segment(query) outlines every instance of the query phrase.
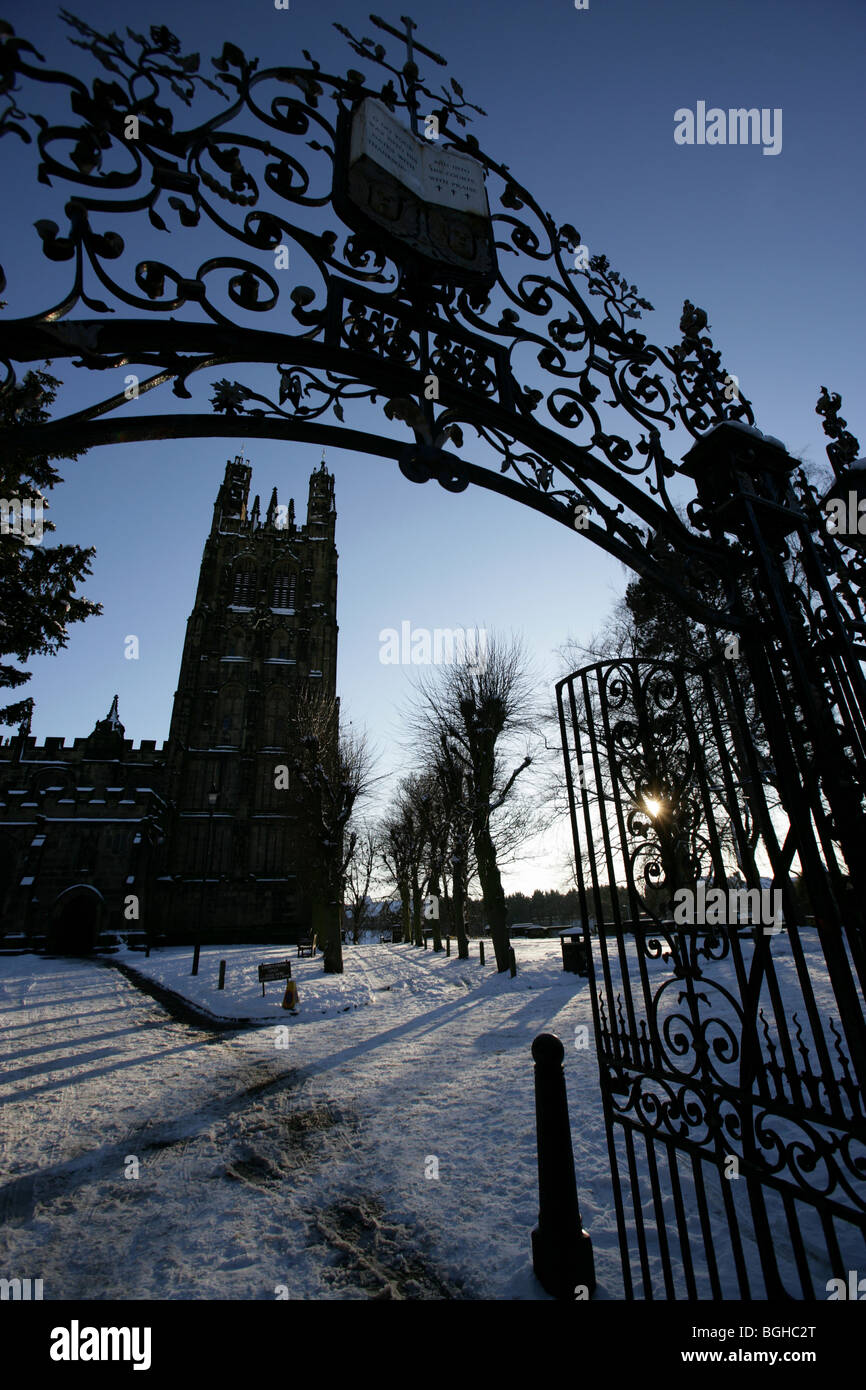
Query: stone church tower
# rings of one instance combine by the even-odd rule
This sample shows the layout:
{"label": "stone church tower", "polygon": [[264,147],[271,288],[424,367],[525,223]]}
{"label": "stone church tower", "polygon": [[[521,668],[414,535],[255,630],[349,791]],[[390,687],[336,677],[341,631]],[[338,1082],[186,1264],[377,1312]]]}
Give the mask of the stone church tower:
{"label": "stone church tower", "polygon": [[248,509],[251,468],[241,457],[229,462],[217,498],[185,640],[168,741],[163,747],[144,739],[137,748],[125,736],[116,698],[90,734],[69,745],[59,736],[38,744],[25,721],[16,737],[0,740],[0,936],[17,934],[60,951],[91,949],[103,935],[129,930],[172,943],[233,941],[290,942],[310,929],[311,914],[303,868],[309,861],[307,807],[292,778],[293,714],[300,691],[312,688],[336,696],[337,598],[334,480],[323,464],[310,478],[306,524],[297,526],[292,502],[280,507],[275,488],[263,520],[258,497]]}
{"label": "stone church tower", "polygon": [[187,934],[201,914],[204,938],[242,940],[245,935],[286,940],[309,928],[310,912],[303,876],[306,833],[304,803],[290,773],[293,710],[304,685],[336,697],[337,604],[334,481],[323,462],[310,479],[305,525],[296,525],[294,502],[280,506],[275,487],[263,519],[258,496],[248,509],[251,468],[240,456],[227,463],[203,555],[195,602],[188,622],[169,735],[165,791],[174,812],[166,867],[157,888],[163,930],[171,936]]}

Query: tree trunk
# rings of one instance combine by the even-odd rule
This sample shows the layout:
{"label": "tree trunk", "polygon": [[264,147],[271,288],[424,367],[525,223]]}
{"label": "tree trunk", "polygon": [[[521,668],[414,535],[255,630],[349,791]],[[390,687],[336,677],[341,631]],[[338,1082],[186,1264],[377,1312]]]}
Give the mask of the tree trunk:
{"label": "tree trunk", "polygon": [[439,877],[432,873],[428,885],[428,895],[436,901],[437,914],[431,919],[434,951],[440,952],[444,949],[442,940],[441,925],[440,919],[438,914],[442,899]]}
{"label": "tree trunk", "polygon": [[361,905],[353,904],[352,911],[352,940],[355,945],[359,944],[360,936],[361,931],[365,929],[365,921],[367,914],[367,905],[365,900]]}
{"label": "tree trunk", "polygon": [[398,883],[398,890],[400,898],[401,938],[403,942],[411,942],[411,921],[409,885],[407,881],[401,879]]}
{"label": "tree trunk", "polygon": [[335,901],[329,903],[318,901],[313,904],[312,915],[313,930],[319,947],[322,952],[324,973],[343,974],[343,966],[339,903]]}
{"label": "tree trunk", "polygon": [[509,941],[506,904],[494,845],[486,826],[478,832],[475,838],[475,845],[479,879],[482,889],[484,912],[489,926],[495,955],[497,971],[502,972],[509,969]]}
{"label": "tree trunk", "polygon": [[412,884],[412,939],[414,944],[419,947],[423,947],[422,900],[420,886],[416,878]]}
{"label": "tree trunk", "polygon": [[465,960],[469,958],[469,941],[466,927],[465,912],[465,887],[461,882],[459,896],[455,886],[454,897],[454,924],[458,945],[458,958]]}
{"label": "tree trunk", "polygon": [[443,872],[442,884],[441,931],[444,939],[454,935],[452,905],[448,882],[447,872]]}
{"label": "tree trunk", "polygon": [[458,959],[469,959],[469,945],[466,927],[466,884],[465,859],[462,854],[452,861],[452,879],[451,918],[458,945]]}

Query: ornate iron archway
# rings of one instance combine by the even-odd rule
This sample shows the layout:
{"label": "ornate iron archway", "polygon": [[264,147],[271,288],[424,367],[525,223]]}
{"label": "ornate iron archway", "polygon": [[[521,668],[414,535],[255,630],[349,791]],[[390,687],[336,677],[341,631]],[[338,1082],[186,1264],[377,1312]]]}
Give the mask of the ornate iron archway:
{"label": "ornate iron archway", "polygon": [[[738,635],[788,826],[773,848],[773,874],[782,887],[798,865],[807,884],[855,1083],[866,1081],[866,1038],[863,1030],[866,742],[864,566],[849,537],[828,535],[814,491],[778,442],[755,431],[751,405],[735,390],[707,331],[707,315],[686,300],[676,346],[658,347],[630,323],[651,307],[602,255],[587,257],[574,225],[556,222],[466,128],[475,108],[455,80],[436,91],[421,74],[416,55],[438,68],[445,61],[417,43],[406,20],[407,62],[389,61],[386,46],[339,27],[355,53],[378,77],[326,74],[306,51],[304,65],[260,68],[227,43],[206,77],[168,28],[106,36],[65,15],[85,50],[110,74],[92,81],[45,69],[37,50],[5,25],[0,33],[0,132],[35,144],[40,181],[72,185],[63,227],[47,219],[35,224],[48,260],[71,266],[69,284],[57,302],[0,327],[0,347],[10,388],[17,364],[66,357],[92,374],[133,368],[137,398],[170,386],[176,400],[191,401],[196,378],[241,365],[276,368],[270,392],[224,376],[212,383],[211,412],[139,414],[122,389],[69,415],[2,433],[1,445],[11,451],[66,450],[130,440],[227,435],[309,441],[394,458],[407,478],[460,492],[473,482],[534,508],[620,559],[714,631]],[[413,203],[393,175],[363,217],[352,197],[350,158],[356,123],[372,101],[384,122],[403,114],[416,132],[420,113],[443,148],[481,174],[490,214],[465,223]],[[859,448],[838,415],[840,400],[823,390],[820,404],[837,478],[845,475]],[[142,227],[150,237],[171,232],[186,259],[178,266],[131,250]],[[363,403],[380,404],[403,438],[351,428],[346,415]],[[28,115],[38,86],[67,98],[71,116]],[[184,129],[172,109],[201,99],[218,108]],[[696,442],[681,462],[664,449],[680,428]],[[223,239],[203,261],[197,249],[205,233]],[[467,459],[466,430],[491,465]],[[620,433],[605,427],[601,407],[619,411]],[[386,21],[371,16],[379,31],[402,38]],[[250,326],[260,314],[270,314],[271,330]]]}
{"label": "ornate iron archway", "polygon": [[[681,424],[695,439],[719,418],[754,422],[748,401],[732,394],[702,311],[685,303],[679,345],[657,348],[628,323],[652,306],[600,255],[588,258],[573,225],[556,223],[506,168],[484,153],[466,127],[475,108],[454,79],[437,93],[421,79],[413,57],[431,52],[415,44],[402,67],[388,61],[384,45],[343,32],[357,55],[383,74],[378,88],[357,71],[329,76],[305,51],[306,65],[264,69],[228,43],[207,78],[168,29],[108,38],[64,13],[83,46],[113,75],[88,87],[77,77],[42,69],[37,51],[7,27],[3,36],[0,132],[36,142],[41,182],[73,184],[65,229],[44,219],[36,225],[48,260],[72,263],[68,290],[57,303],[0,327],[0,353],[8,363],[67,357],[95,372],[134,366],[153,370],[136,388],[138,396],[169,385],[177,398],[190,399],[194,374],[237,364],[274,364],[279,374],[271,397],[224,377],[213,389],[213,415],[133,415],[124,391],[16,437],[18,447],[46,446],[59,434],[69,447],[190,435],[234,434],[308,441],[396,458],[407,477],[461,491],[470,481],[521,501],[589,538],[662,586],[677,587],[653,556],[652,537],[662,533],[705,564],[730,565],[725,549],[680,520],[667,492],[678,466],[663,450],[663,436]],[[441,145],[472,159],[484,172],[499,262],[494,284],[437,284],[407,241],[349,229],[336,218],[334,202],[351,114],[369,98],[416,121],[423,98],[437,124]],[[189,263],[178,269],[153,256],[131,263],[122,231],[121,213],[181,241]],[[411,444],[348,428],[345,414],[360,401],[382,401],[386,414],[405,423]],[[67,89],[74,125],[26,115],[18,103],[39,83]],[[226,105],[190,128],[178,128],[171,107],[205,93]],[[633,437],[605,430],[598,406],[603,394],[623,412]],[[466,427],[496,456],[491,469],[461,457]],[[209,226],[224,237],[224,253],[195,264],[196,242]],[[312,273],[309,286],[273,268],[280,247]],[[250,328],[244,316],[270,314],[279,331]],[[308,222],[324,212],[331,225],[313,231]],[[601,318],[589,309],[593,295],[604,302]],[[708,617],[695,595],[679,594]],[[72,317],[83,306],[99,317]],[[435,376],[437,398],[424,386]]]}

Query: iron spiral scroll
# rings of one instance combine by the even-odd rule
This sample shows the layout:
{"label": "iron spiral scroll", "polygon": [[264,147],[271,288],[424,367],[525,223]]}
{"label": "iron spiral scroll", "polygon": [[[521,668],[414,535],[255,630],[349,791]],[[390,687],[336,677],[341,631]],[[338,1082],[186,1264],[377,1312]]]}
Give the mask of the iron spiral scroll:
{"label": "iron spiral scroll", "polygon": [[[21,448],[57,433],[82,446],[119,439],[237,432],[322,441],[395,457],[409,477],[459,490],[471,482],[503,492],[573,528],[576,505],[588,507],[587,537],[690,603],[695,614],[719,619],[719,611],[681,584],[653,554],[658,535],[723,575],[736,561],[727,543],[709,538],[701,508],[693,498],[684,523],[667,490],[678,469],[662,445],[679,427],[695,439],[722,418],[753,425],[751,404],[731,390],[703,310],[685,301],[678,345],[657,347],[631,324],[652,307],[602,254],[574,265],[581,234],[544,211],[508,168],[484,152],[467,124],[481,112],[454,78],[439,90],[427,85],[415,63],[389,62],[385,46],[336,26],[380,83],[357,70],[328,75],[305,49],[303,65],[264,68],[227,42],[205,76],[201,61],[167,27],[105,35],[63,10],[73,41],[106,70],[89,85],[77,76],[45,69],[39,51],[5,24],[0,31],[0,133],[35,145],[40,182],[72,185],[63,226],[43,218],[35,226],[48,261],[72,264],[69,283],[58,301],[0,328],[7,389],[15,380],[15,363],[65,355],[97,372],[144,365],[138,396],[168,385],[180,399],[191,400],[195,375],[243,364],[272,364],[278,377],[273,391],[223,376],[211,382],[211,405],[217,417],[128,414],[123,391],[16,437]],[[344,154],[342,132],[356,106],[370,96],[398,115],[430,108],[442,145],[472,157],[484,169],[499,264],[494,288],[429,284],[410,255],[395,262],[375,239],[348,228],[334,216],[335,173]],[[358,401],[377,403],[415,437],[412,445],[340,426]],[[185,262],[133,253],[141,231],[154,238],[170,234]],[[467,429],[492,452],[493,468],[461,458]],[[70,114],[29,115],[39,83]],[[220,107],[184,130],[175,112],[205,102]],[[627,432],[606,429],[601,407],[621,408]],[[206,231],[218,253],[199,260],[194,251]],[[440,382],[437,402],[426,399],[422,383],[431,372]],[[274,269],[274,252],[287,249],[290,275]],[[253,327],[262,314],[277,328]],[[83,307],[98,318],[72,318]],[[117,229],[126,213],[130,235]]]}
{"label": "iron spiral scroll", "polygon": [[[170,388],[175,407],[208,382],[210,410],[143,414],[119,388],[72,414],[2,432],[6,450],[43,452],[140,439],[230,436],[306,441],[393,459],[408,479],[458,492],[473,483],[509,497],[586,536],[714,631],[742,634],[754,712],[730,670],[627,662],[589,668],[559,683],[559,701],[581,904],[587,931],[595,1022],[627,1295],[635,1262],[646,1294],[723,1297],[731,1288],[813,1298],[824,1273],[848,1268],[851,1232],[864,1235],[863,1009],[862,835],[866,758],[864,556],[824,527],[818,494],[780,445],[755,431],[751,405],[730,383],[703,310],[685,301],[677,345],[660,348],[633,325],[651,306],[602,254],[576,265],[581,233],[545,211],[506,166],[486,154],[467,126],[481,112],[454,78],[434,89],[415,62],[390,61],[386,46],[337,26],[367,71],[326,74],[314,59],[265,69],[227,42],[208,71],[166,26],[106,36],[64,11],[75,44],[104,70],[92,82],[48,68],[35,47],[0,23],[0,132],[33,148],[42,184],[72,188],[60,220],[36,222],[43,257],[70,272],[58,298],[0,326],[6,393],[22,365],[65,357],[89,375],[145,368],[138,397]],[[493,288],[425,280],[411,254],[392,256],[381,240],[345,225],[333,204],[348,120],[368,97],[413,120],[423,106],[438,122],[441,143],[483,166],[498,265]],[[784,899],[785,942],[740,924],[714,934],[673,928],[659,894],[708,875],[725,886],[733,858],[751,886],[760,883],[763,849]],[[837,396],[823,388],[819,407],[837,475],[858,457]],[[790,868],[798,855],[819,910],[815,928],[802,926]],[[368,404],[380,405],[390,434],[353,427]],[[810,977],[816,939],[831,982],[823,997]],[[778,834],[768,788],[776,784],[789,822]],[[673,448],[683,432],[698,444],[689,468]],[[667,825],[647,815],[647,792],[672,811]],[[719,1230],[734,1252],[728,1273],[713,1252]],[[775,1250],[779,1221],[790,1233],[788,1257]],[[740,1183],[719,1176],[730,1157],[740,1164]],[[152,253],[153,240],[170,236],[173,258]],[[713,425],[724,431],[725,447],[712,458]],[[285,246],[291,271],[277,271],[275,252]],[[270,377],[240,382],[239,364]],[[429,400],[423,386],[432,373],[439,395]],[[42,90],[52,114],[33,113]],[[656,1228],[642,1214],[648,1190]]]}
{"label": "iron spiral scroll", "polygon": [[784,926],[733,920],[720,925],[672,920],[671,889],[703,882],[730,888],[735,865],[758,885],[757,803],[769,790],[751,785],[731,749],[730,716],[713,704],[721,691],[717,671],[625,657],[586,668],[560,683],[559,697],[602,1090],[627,1297],[641,1287],[645,1297],[823,1297],[825,1281],[861,1261],[866,1224],[866,1113],[820,942],[802,919],[786,884]]}

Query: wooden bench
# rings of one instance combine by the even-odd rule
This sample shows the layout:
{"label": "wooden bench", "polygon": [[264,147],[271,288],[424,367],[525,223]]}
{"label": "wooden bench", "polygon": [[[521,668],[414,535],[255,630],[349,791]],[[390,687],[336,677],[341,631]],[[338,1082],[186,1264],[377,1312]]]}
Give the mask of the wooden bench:
{"label": "wooden bench", "polygon": [[291,979],[292,975],[291,962],[287,959],[279,962],[260,963],[258,967],[258,978],[262,986],[262,997],[265,997],[265,982],[283,979]]}
{"label": "wooden bench", "polygon": [[310,937],[303,937],[298,940],[297,945],[297,954],[298,958],[307,957],[314,957],[316,949],[316,936]]}

